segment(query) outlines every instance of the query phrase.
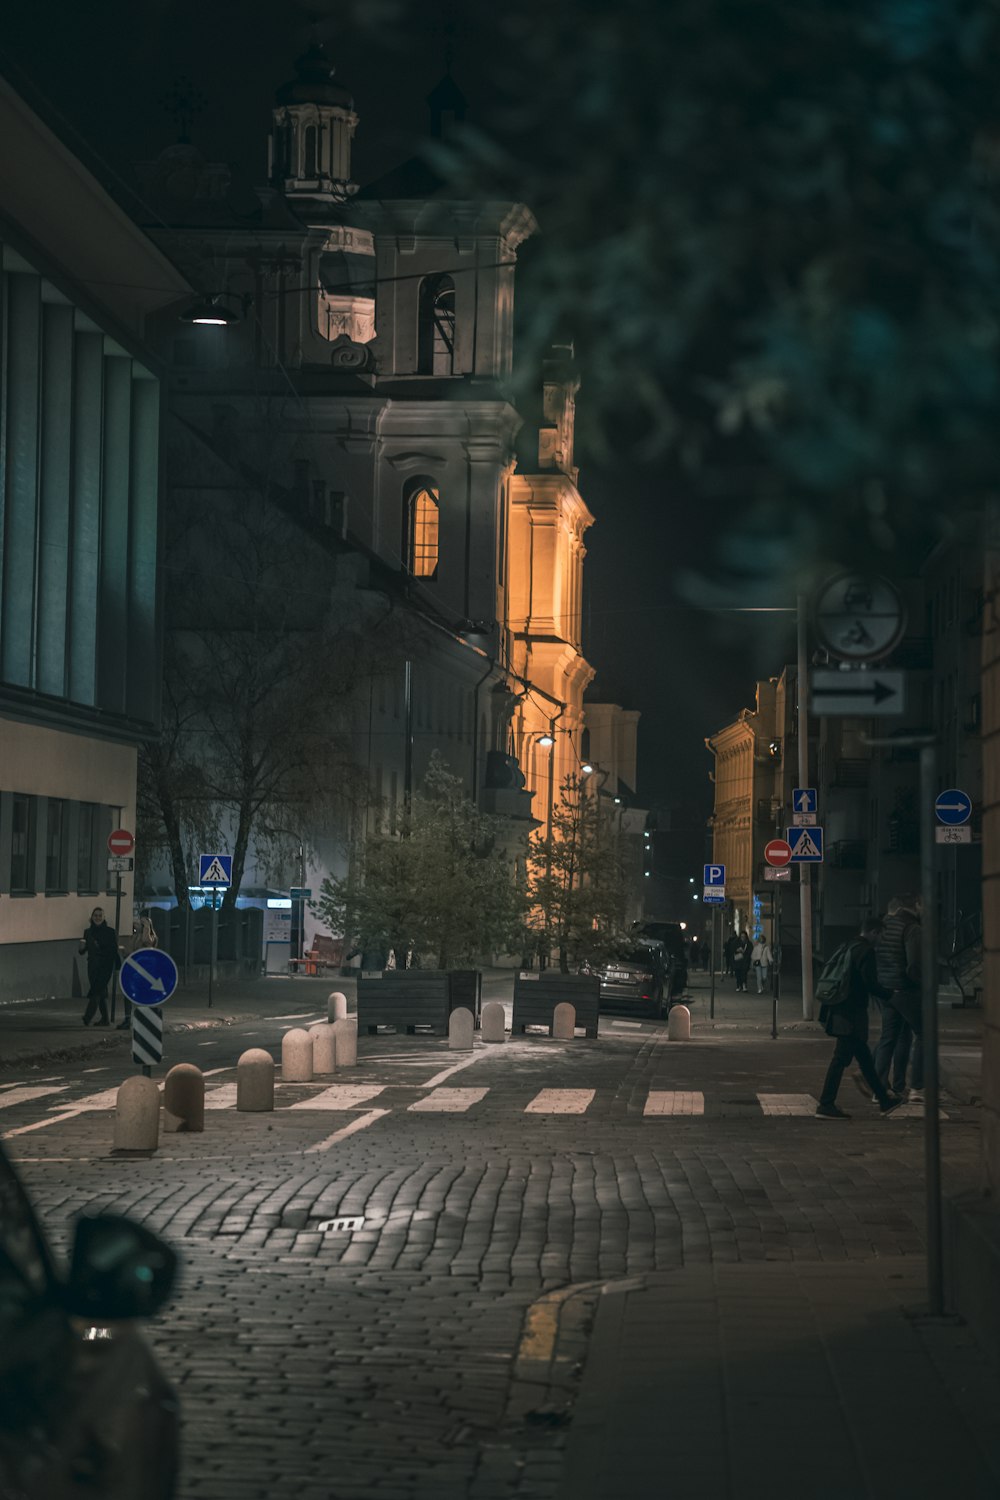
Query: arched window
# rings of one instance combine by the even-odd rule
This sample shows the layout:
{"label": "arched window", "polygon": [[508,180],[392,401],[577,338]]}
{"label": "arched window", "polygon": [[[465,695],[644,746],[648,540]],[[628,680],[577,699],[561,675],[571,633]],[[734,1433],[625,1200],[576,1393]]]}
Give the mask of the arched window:
{"label": "arched window", "polygon": [[303,162],[302,177],[307,180],[315,179],[317,175],[317,131],[315,125],[310,125],[305,128],[303,139]]}
{"label": "arched window", "polygon": [[418,373],[438,376],[455,374],[455,287],[451,275],[441,275],[424,279],[420,289],[418,354]]}
{"label": "arched window", "polygon": [[405,555],[407,568],[414,577],[431,580],[436,576],[439,557],[439,497],[436,488],[421,479],[412,483],[406,498],[405,514],[406,520],[406,538]]}

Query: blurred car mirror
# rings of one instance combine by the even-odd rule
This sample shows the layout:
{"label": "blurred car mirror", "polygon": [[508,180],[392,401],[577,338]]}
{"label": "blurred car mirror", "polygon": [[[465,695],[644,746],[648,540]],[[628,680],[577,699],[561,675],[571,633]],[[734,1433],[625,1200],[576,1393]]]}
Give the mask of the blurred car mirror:
{"label": "blurred car mirror", "polygon": [[68,1313],[98,1323],[148,1317],[159,1311],[168,1301],[174,1286],[177,1268],[177,1255],[147,1228],[119,1215],[84,1216],[77,1221],[69,1273],[63,1292],[63,1303]]}

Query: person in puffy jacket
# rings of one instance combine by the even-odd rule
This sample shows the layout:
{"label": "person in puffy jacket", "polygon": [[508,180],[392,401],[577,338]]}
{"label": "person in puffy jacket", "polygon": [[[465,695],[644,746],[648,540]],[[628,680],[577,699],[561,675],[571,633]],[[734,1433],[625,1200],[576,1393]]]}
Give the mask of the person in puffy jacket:
{"label": "person in puffy jacket", "polygon": [[912,1047],[910,1102],[923,1102],[923,1073],[920,897],[912,895],[900,895],[889,902],[886,918],[875,948],[876,971],[879,985],[889,994],[889,998],[881,1001],[882,1030],[875,1052],[875,1068],[884,1087],[888,1085],[891,1071],[893,1091],[905,1094],[907,1061]]}

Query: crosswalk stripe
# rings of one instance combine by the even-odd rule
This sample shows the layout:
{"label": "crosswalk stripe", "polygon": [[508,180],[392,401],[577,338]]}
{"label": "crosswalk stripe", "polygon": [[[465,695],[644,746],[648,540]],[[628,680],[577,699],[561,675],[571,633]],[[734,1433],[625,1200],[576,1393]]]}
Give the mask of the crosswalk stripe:
{"label": "crosswalk stripe", "polygon": [[207,1091],[205,1097],[205,1110],[218,1110],[235,1107],[237,1092],[237,1083],[227,1083],[215,1087]]}
{"label": "crosswalk stripe", "polygon": [[65,1092],[66,1085],[50,1086],[34,1086],[16,1087],[0,1094],[0,1108],[6,1108],[51,1095]]}
{"label": "crosswalk stripe", "polygon": [[571,1114],[575,1115],[584,1113],[596,1095],[596,1089],[543,1089],[525,1108],[524,1113],[559,1114]]}
{"label": "crosswalk stripe", "polygon": [[366,1085],[334,1084],[318,1094],[289,1106],[294,1110],[347,1110],[356,1108],[384,1092],[384,1085]]}
{"label": "crosswalk stripe", "polygon": [[643,1111],[644,1116],[704,1115],[704,1093],[697,1091],[672,1091],[650,1090]]}
{"label": "crosswalk stripe", "polygon": [[428,1095],[407,1107],[410,1112],[434,1112],[455,1113],[464,1112],[487,1095],[488,1088],[437,1088]]}
{"label": "crosswalk stripe", "polygon": [[768,1116],[800,1116],[813,1115],[817,1107],[817,1100],[809,1094],[758,1093],[757,1098],[763,1113]]}

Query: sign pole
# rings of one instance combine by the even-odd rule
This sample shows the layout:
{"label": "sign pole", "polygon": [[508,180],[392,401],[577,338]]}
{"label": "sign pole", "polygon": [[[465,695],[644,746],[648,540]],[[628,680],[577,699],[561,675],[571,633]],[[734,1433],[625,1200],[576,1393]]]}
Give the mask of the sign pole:
{"label": "sign pole", "polygon": [[[797,597],[797,746],[799,783],[803,787],[809,786],[808,759],[807,600],[801,592]],[[799,874],[802,996],[802,1013],[805,1020],[813,1019],[813,957],[811,879],[808,865],[800,865]]]}
{"label": "sign pole", "polygon": [[213,1002],[213,983],[217,952],[217,890],[213,889],[212,894],[212,913],[210,943],[210,954],[208,996],[208,1008],[212,1008]]}
{"label": "sign pole", "polygon": [[936,777],[935,744],[922,745],[920,752],[921,817],[921,956],[925,1109],[924,1129],[927,1230],[927,1292],[930,1316],[941,1316],[944,1308],[939,1093],[938,1018],[937,1014],[938,962],[934,881],[934,785]]}
{"label": "sign pole", "polygon": [[710,964],[710,1019],[714,1019],[715,1003],[716,957],[717,910],[713,906],[711,916],[711,928],[710,945],[711,949]]}
{"label": "sign pole", "polygon": [[778,976],[776,961],[776,952],[779,946],[778,937],[778,911],[779,895],[772,883],[771,899],[771,928],[772,968],[771,978],[772,986],[772,1039],[777,1039],[777,1026]]}

